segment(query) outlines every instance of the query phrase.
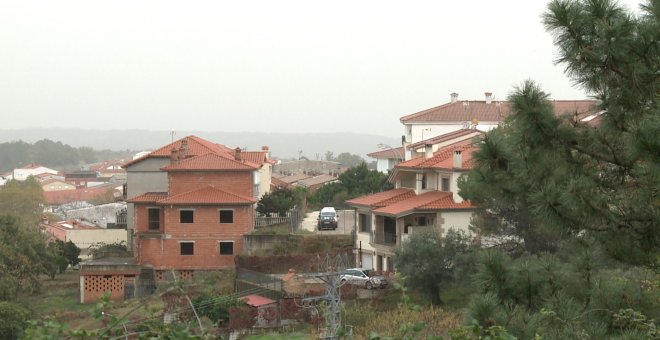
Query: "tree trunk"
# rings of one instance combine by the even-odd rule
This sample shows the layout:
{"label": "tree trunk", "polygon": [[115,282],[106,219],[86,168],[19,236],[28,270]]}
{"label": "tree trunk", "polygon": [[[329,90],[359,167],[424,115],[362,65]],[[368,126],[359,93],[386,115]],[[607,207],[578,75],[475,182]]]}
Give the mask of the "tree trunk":
{"label": "tree trunk", "polygon": [[430,293],[431,301],[432,305],[442,305],[443,303],[440,297],[440,288],[438,285],[434,285],[430,287]]}

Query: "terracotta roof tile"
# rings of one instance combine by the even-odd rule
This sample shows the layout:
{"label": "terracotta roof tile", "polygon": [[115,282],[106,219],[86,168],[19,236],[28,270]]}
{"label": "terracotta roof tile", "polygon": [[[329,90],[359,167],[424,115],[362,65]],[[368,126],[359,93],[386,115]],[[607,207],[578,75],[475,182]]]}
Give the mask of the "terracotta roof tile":
{"label": "terracotta roof tile", "polygon": [[403,159],[404,157],[404,149],[403,147],[399,147],[397,148],[392,148],[375,152],[373,152],[366,155],[373,158],[377,158],[398,159]]}
{"label": "terracotta roof tile", "polygon": [[408,148],[411,149],[417,148],[426,145],[433,145],[442,143],[450,141],[454,139],[457,139],[471,135],[481,135],[485,134],[481,131],[472,129],[461,129],[455,131],[444,134],[431,138],[412,144],[408,145]]}
{"label": "terracotta roof tile", "polygon": [[254,170],[259,168],[259,166],[253,163],[247,161],[243,162],[237,160],[213,153],[208,153],[206,154],[184,159],[177,164],[172,164],[162,167],[161,170],[170,171],[182,171],[193,170],[202,171],[207,170],[211,171],[222,170]]}
{"label": "terracotta roof tile", "polygon": [[360,206],[381,207],[415,196],[413,189],[399,188],[360,197],[349,200],[346,201],[346,204],[354,206]]}
{"label": "terracotta roof tile", "polygon": [[[450,170],[455,169],[471,169],[474,165],[474,161],[472,157],[473,153],[477,149],[469,139],[448,145],[436,151],[431,158],[419,157],[400,163],[395,166],[395,169],[446,169]],[[460,168],[455,168],[453,160],[454,151],[461,150],[462,164]]]}
{"label": "terracotta roof tile", "polygon": [[183,204],[214,205],[248,205],[256,202],[255,198],[245,197],[208,185],[208,186],[187,192],[167,197],[158,201],[159,204],[175,204],[179,205]]}
{"label": "terracotta roof tile", "polygon": [[[440,121],[455,122],[460,122],[471,121],[476,118],[479,122],[498,122],[510,114],[511,106],[510,102],[506,101],[493,101],[488,104],[484,101],[456,101],[405,116],[400,119],[401,123],[418,122],[436,122]],[[598,101],[590,100],[556,100],[551,101],[556,115],[578,112],[579,116],[589,112],[593,113],[601,110],[596,107]]]}
{"label": "terracotta roof tile", "polygon": [[189,157],[202,155],[212,153],[225,156],[233,159],[234,155],[234,151],[231,149],[223,145],[213,143],[193,135],[191,135],[166,145],[139,158],[130,161],[122,165],[123,169],[142,160],[148,158],[159,158],[170,157],[173,149],[179,150],[182,145],[182,141],[186,140],[188,148],[187,153]]}
{"label": "terracotta roof tile", "polygon": [[296,175],[292,175],[279,178],[282,181],[286,183],[291,184],[298,181],[308,178],[312,177],[312,176],[305,174],[294,174]]}
{"label": "terracotta roof tile", "polygon": [[373,210],[374,213],[395,216],[406,215],[421,210],[461,209],[475,209],[469,202],[455,203],[451,192],[432,191],[425,193]]}
{"label": "terracotta roof tile", "polygon": [[320,175],[298,181],[297,184],[307,187],[308,187],[320,184],[333,182],[338,181],[337,177],[326,174],[322,174]]}
{"label": "terracotta roof tile", "polygon": [[242,152],[241,153],[241,159],[258,165],[261,165],[265,163],[269,163],[268,160],[267,154],[269,154],[265,151],[244,151]]}
{"label": "terracotta roof tile", "polygon": [[277,301],[259,295],[253,294],[252,295],[248,295],[242,298],[243,299],[244,299],[247,304],[254,307],[258,307],[275,303]]}
{"label": "terracotta roof tile", "polygon": [[274,176],[272,176],[271,179],[271,188],[285,188],[289,186],[289,184],[285,182]]}
{"label": "terracotta roof tile", "polygon": [[127,200],[127,202],[132,203],[155,203],[167,197],[168,193],[166,192],[148,192],[134,197]]}

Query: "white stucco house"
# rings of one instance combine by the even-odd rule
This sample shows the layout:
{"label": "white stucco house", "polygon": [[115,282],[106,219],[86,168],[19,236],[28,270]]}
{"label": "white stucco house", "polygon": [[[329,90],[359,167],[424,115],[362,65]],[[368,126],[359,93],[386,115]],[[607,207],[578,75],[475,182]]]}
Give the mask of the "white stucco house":
{"label": "white stucco house", "polygon": [[[432,227],[444,234],[450,228],[468,230],[471,218],[477,208],[458,196],[457,179],[473,167],[472,155],[481,136],[498,125],[511,113],[511,102],[494,100],[492,93],[486,92],[484,100],[459,100],[457,93],[452,93],[450,102],[439,106],[404,116],[400,120],[404,127],[402,139],[403,148],[399,148],[401,162],[391,162],[396,155],[391,148],[368,155],[378,160],[379,170],[393,169],[388,180],[395,185],[395,189],[349,200],[345,202],[356,210],[356,260],[362,267],[385,271],[394,270],[392,260],[395,249],[413,233]],[[597,102],[593,100],[552,100],[555,115],[569,114],[577,122],[588,122],[598,117],[603,112],[596,107]]]}
{"label": "white stucco house", "polygon": [[17,180],[21,181],[25,180],[30,176],[36,176],[40,174],[45,174],[45,173],[54,175],[59,174],[57,170],[52,169],[33,163],[27,165],[20,168],[17,168],[13,170],[11,178]]}

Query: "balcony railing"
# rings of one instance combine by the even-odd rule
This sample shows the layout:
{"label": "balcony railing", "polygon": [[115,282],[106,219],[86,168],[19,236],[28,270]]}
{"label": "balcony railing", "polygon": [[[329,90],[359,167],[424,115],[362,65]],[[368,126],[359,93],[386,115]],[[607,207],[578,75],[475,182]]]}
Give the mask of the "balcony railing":
{"label": "balcony railing", "polygon": [[383,245],[391,246],[395,246],[397,243],[397,235],[395,234],[391,234],[387,233],[385,234],[376,234],[373,239],[373,243]]}

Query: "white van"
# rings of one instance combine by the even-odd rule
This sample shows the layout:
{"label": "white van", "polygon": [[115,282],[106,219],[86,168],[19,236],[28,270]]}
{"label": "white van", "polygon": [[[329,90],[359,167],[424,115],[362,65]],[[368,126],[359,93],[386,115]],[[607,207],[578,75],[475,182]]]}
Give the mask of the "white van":
{"label": "white van", "polygon": [[336,230],[338,222],[337,213],[334,207],[325,207],[321,209],[318,220],[318,230],[329,229]]}

